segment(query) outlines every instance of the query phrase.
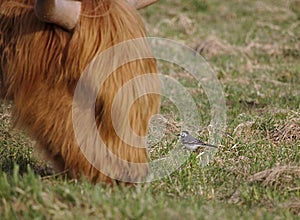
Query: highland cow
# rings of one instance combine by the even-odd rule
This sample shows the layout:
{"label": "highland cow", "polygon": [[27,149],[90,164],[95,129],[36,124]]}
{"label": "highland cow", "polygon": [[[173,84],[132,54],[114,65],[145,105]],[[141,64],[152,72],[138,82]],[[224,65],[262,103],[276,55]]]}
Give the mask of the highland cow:
{"label": "highland cow", "polygon": [[[161,98],[156,94],[148,94],[138,98],[134,103],[126,102],[132,99],[133,93],[138,93],[141,88],[147,91],[159,91],[159,81],[156,75],[156,60],[152,57],[134,60],[123,65],[110,74],[97,92],[97,98],[95,104],[95,118],[98,134],[104,142],[99,145],[86,134],[82,134],[89,145],[87,150],[93,157],[87,159],[75,137],[72,117],[73,97],[78,81],[88,65],[98,54],[115,45],[128,40],[145,37],[145,30],[142,21],[134,7],[139,8],[152,1],[127,0],[57,0],[0,0],[0,94],[1,98],[12,101],[14,108],[13,113],[14,125],[24,130],[37,141],[36,147],[52,162],[55,171],[67,173],[70,178],[79,178],[83,176],[91,182],[113,183],[114,179],[129,182],[136,182],[143,179],[147,174],[148,170],[146,146],[144,141],[138,141],[139,148],[124,141],[123,136],[130,140],[137,136],[146,137],[149,118],[158,112]],[[116,95],[125,84],[136,77],[149,73],[153,75],[152,80],[137,80],[130,84],[131,89],[122,91],[122,99],[118,99],[117,108],[113,108],[113,102]],[[112,120],[111,115],[120,113],[131,104],[128,118],[118,118],[117,123],[121,125],[129,119],[130,127],[120,126],[116,133]],[[85,115],[88,110],[79,105],[78,113]],[[142,48],[145,53],[152,54],[146,42]],[[105,153],[104,147],[108,149],[115,157]],[[89,90],[93,86],[86,82],[85,89]],[[121,56],[127,56],[130,51],[124,50]],[[109,68],[102,64],[102,69]],[[125,166],[122,161],[129,162]],[[127,132],[131,128],[133,132]],[[142,49],[138,46],[136,50]],[[106,172],[102,172],[102,167]]]}

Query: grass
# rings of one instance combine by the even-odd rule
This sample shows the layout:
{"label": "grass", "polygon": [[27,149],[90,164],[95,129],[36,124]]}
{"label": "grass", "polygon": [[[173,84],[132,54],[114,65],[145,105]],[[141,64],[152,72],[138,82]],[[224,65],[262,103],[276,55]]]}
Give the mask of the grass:
{"label": "grass", "polygon": [[[227,128],[219,150],[208,166],[199,166],[199,159],[195,153],[176,171],[163,179],[131,187],[107,187],[100,184],[95,186],[83,180],[78,182],[53,176],[45,177],[48,172],[48,165],[36,157],[32,147],[34,143],[25,135],[12,129],[10,123],[11,103],[1,103],[0,112],[0,166],[0,219],[60,219],[64,218],[85,219],[227,219],[297,219],[300,215],[300,65],[300,23],[299,0],[266,0],[262,1],[230,0],[226,1],[210,0],[195,0],[191,1],[175,0],[160,0],[157,4],[141,11],[150,35],[174,39],[196,49],[209,63],[214,69],[223,88],[226,100],[227,114]],[[176,69],[172,76],[186,86],[198,105],[202,123],[201,129],[197,134],[206,140],[208,136],[210,117],[210,106],[202,88],[198,87],[193,78],[181,69]],[[172,134],[179,131],[180,127],[176,108],[168,100],[164,100],[162,110],[168,120],[165,140],[150,151],[150,157],[156,158],[167,153],[173,146]],[[168,67],[162,70],[168,73]]]}

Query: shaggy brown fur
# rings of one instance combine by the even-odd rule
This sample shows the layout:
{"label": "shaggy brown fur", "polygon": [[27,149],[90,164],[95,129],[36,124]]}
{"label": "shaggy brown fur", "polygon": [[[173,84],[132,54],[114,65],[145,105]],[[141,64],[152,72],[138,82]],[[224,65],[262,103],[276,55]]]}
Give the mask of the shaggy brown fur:
{"label": "shaggy brown fur", "polygon": [[[102,85],[97,97],[95,115],[99,133],[107,147],[115,155],[123,160],[135,163],[141,163],[137,166],[125,165],[121,162],[104,153],[104,145],[98,146],[88,134],[86,140],[89,145],[87,150],[88,154],[93,155],[92,164],[86,159],[78,145],[74,133],[72,119],[72,107],[74,91],[80,76],[93,58],[102,51],[114,45],[127,40],[145,36],[145,31],[141,20],[136,11],[123,0],[82,0],[82,13],[79,23],[72,33],[68,32],[53,24],[47,24],[39,21],[35,16],[33,9],[34,0],[0,0],[0,94],[3,98],[13,100],[15,107],[14,116],[16,125],[24,129],[36,139],[39,147],[53,163],[56,171],[67,171],[71,178],[79,178],[83,174],[89,181],[112,183],[111,176],[128,182],[135,181],[146,176],[148,170],[145,143],[139,142],[140,149],[123,142],[118,136],[113,128],[111,116],[112,102],[119,89],[131,79],[139,75],[156,72],[156,64],[154,59],[137,60],[126,64],[117,69]],[[136,134],[144,137],[147,131],[148,121],[152,115],[158,112],[160,100],[158,95],[149,94],[136,100],[130,109],[129,119],[131,127]],[[123,99],[118,104],[119,108],[113,110],[122,112],[123,105],[126,109],[127,100],[132,100],[132,94],[146,88],[159,92],[159,79],[145,82],[140,80],[134,83],[131,90],[122,94]],[[122,126],[122,135],[127,135],[127,139],[134,139],[133,134],[128,134],[128,128]],[[92,165],[109,170],[109,176],[102,173]],[[84,116],[87,110],[83,108],[77,110]],[[150,54],[148,46],[144,44],[144,49]],[[123,56],[128,55],[126,50]]]}

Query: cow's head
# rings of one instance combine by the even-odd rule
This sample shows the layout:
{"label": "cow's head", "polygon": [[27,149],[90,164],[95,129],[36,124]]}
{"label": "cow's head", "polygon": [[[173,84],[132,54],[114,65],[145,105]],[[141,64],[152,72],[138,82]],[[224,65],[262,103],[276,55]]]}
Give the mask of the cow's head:
{"label": "cow's head", "polygon": [[[56,24],[68,30],[72,30],[76,25],[81,13],[81,0],[35,0],[35,14],[41,21]],[[158,0],[125,0],[130,4],[137,9],[143,8],[157,1]]]}

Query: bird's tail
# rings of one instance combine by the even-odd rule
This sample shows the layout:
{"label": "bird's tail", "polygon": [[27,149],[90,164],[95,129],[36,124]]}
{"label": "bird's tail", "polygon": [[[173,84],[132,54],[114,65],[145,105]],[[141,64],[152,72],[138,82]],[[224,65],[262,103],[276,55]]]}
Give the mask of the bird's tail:
{"label": "bird's tail", "polygon": [[205,143],[203,143],[203,146],[214,148],[216,148],[217,150],[218,146],[217,146]]}

